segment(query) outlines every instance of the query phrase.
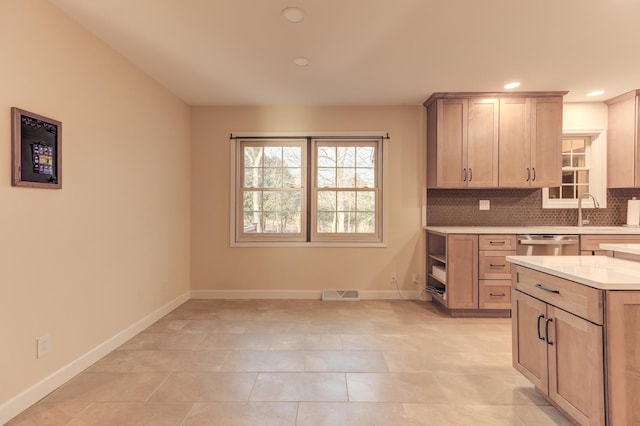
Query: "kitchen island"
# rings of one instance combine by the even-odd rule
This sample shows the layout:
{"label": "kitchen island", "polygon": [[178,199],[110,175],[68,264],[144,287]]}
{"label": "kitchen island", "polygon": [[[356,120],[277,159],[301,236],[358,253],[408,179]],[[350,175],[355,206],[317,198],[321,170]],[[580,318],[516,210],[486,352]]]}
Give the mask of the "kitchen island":
{"label": "kitchen island", "polygon": [[[640,262],[612,257],[600,256],[507,256],[506,260],[512,263],[513,365],[553,404],[579,424],[588,425],[640,425]],[[622,247],[611,245],[605,249],[616,251]]]}

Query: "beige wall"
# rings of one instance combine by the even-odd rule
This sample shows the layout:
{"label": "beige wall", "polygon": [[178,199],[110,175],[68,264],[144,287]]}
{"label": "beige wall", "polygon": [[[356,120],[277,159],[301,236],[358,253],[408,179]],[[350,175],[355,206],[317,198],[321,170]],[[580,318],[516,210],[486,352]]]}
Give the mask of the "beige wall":
{"label": "beige wall", "polygon": [[[44,0],[0,0],[0,221],[0,405],[186,291],[189,287],[190,177],[190,109]],[[63,170],[61,191],[11,187],[10,109],[12,105],[62,121]],[[36,336],[51,334],[53,353],[36,360]]]}
{"label": "beige wall", "polygon": [[[392,291],[390,272],[397,272],[401,289],[413,291],[420,289],[412,283],[412,272],[422,273],[421,202],[423,175],[423,108],[419,106],[403,107],[201,107],[192,109],[192,235],[191,262],[192,290],[233,291],[237,290],[300,291],[343,288],[376,291]],[[388,248],[292,248],[276,247],[246,248],[230,247],[230,132],[322,131],[368,131],[388,131],[391,137],[388,144],[388,184],[384,192],[388,200],[387,220]]]}

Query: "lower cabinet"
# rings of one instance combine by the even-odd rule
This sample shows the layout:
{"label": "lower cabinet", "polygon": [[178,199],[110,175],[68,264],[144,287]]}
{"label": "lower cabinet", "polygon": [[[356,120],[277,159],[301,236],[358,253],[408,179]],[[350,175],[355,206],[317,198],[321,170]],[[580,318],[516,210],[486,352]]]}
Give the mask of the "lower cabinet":
{"label": "lower cabinet", "polygon": [[[512,301],[513,351],[513,366],[532,382],[539,391],[580,425],[605,425],[603,326],[599,314],[587,319],[578,315],[590,316],[591,307],[586,305],[588,298],[602,300],[602,292],[595,289],[585,297],[583,285],[560,279],[546,280],[540,272],[528,277],[526,268],[518,267],[515,275]],[[577,306],[576,313],[560,308],[556,304],[565,307]],[[533,289],[532,294],[526,294],[529,288]],[[520,280],[524,276],[531,279]]]}

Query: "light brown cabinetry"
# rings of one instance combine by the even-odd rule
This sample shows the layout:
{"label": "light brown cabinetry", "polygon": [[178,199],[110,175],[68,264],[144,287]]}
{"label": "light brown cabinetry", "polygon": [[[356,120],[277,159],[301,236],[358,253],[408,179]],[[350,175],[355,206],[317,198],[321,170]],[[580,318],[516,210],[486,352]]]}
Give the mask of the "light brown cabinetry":
{"label": "light brown cabinetry", "polygon": [[609,188],[627,188],[640,186],[640,150],[639,146],[640,116],[639,100],[640,90],[635,90],[606,101],[608,108],[607,151],[607,184]]}
{"label": "light brown cabinetry", "polygon": [[637,328],[640,324],[640,292],[616,291],[608,291],[606,299],[607,337],[606,341],[608,396],[608,409],[609,425],[640,425],[640,332]]}
{"label": "light brown cabinetry", "polygon": [[582,235],[580,238],[580,255],[598,255],[613,256],[613,252],[611,251],[601,249],[599,245],[604,243],[615,244],[635,244],[640,243],[640,235]]}
{"label": "light brown cabinetry", "polygon": [[604,317],[603,313],[604,291],[521,267],[516,265],[514,274],[513,305],[513,365],[535,385],[538,390],[580,425],[605,425],[605,416],[603,329]]}
{"label": "light brown cabinetry", "polygon": [[539,188],[559,185],[561,181],[562,100],[562,96],[546,97],[506,98],[500,100],[499,141],[499,187],[532,187]]}
{"label": "light brown cabinetry", "polygon": [[516,239],[515,235],[479,235],[479,309],[511,309],[511,263],[504,258],[509,255],[516,255],[515,251]]}
{"label": "light brown cabinetry", "polygon": [[427,107],[428,133],[427,143],[428,159],[428,186],[434,188],[473,188],[496,187],[498,182],[498,99],[464,98],[445,99],[438,99]]}
{"label": "light brown cabinetry", "polygon": [[477,309],[478,303],[478,236],[474,234],[443,234],[427,232],[427,271],[428,275],[427,284],[435,300],[452,313],[460,310]]}
{"label": "light brown cabinetry", "polygon": [[503,93],[435,93],[423,104],[427,109],[427,188],[486,188],[509,187],[544,187],[560,185],[561,178],[562,96],[567,92],[533,92]]}

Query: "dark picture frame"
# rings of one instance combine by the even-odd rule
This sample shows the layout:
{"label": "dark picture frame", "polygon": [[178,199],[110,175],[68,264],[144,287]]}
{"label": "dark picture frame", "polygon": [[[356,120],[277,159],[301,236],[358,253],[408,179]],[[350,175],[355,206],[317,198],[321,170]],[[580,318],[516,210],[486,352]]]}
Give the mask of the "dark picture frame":
{"label": "dark picture frame", "polygon": [[61,156],[61,135],[62,125],[59,121],[14,107],[12,107],[12,186],[54,189],[61,189],[62,185],[61,174],[62,161]]}

